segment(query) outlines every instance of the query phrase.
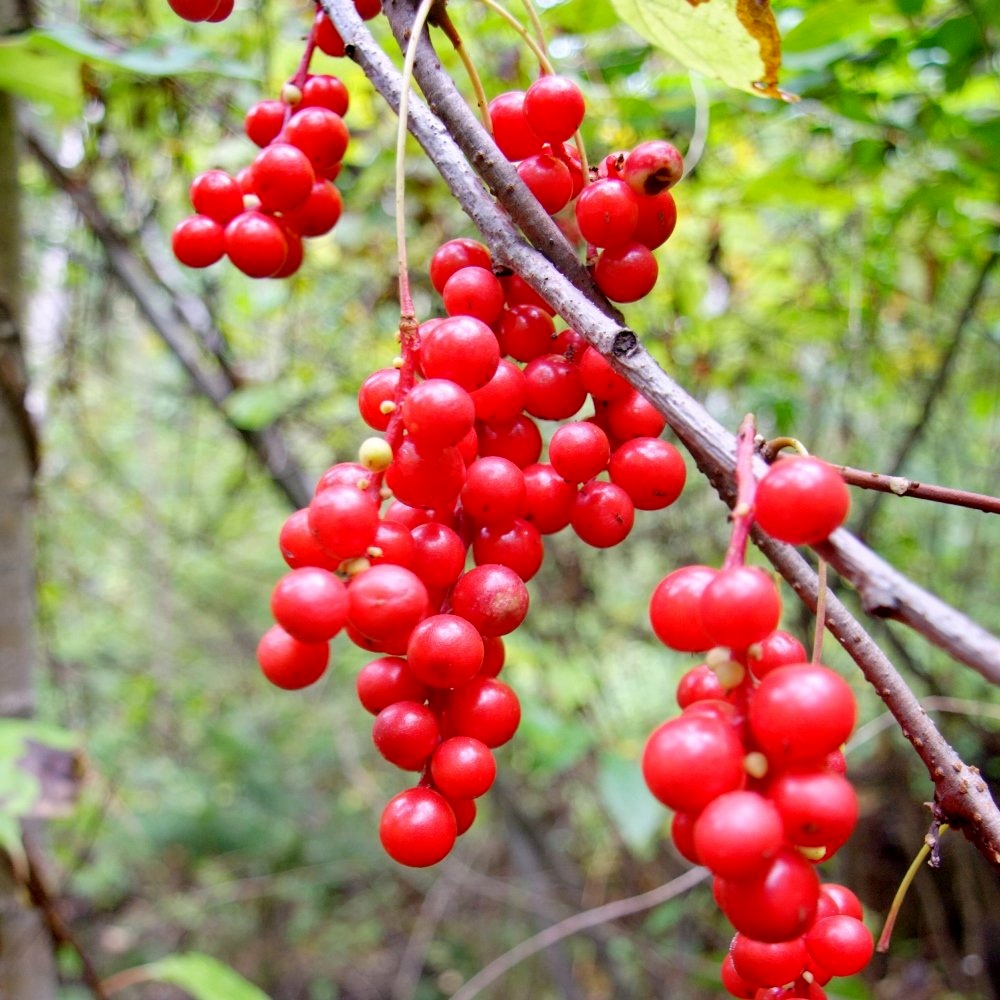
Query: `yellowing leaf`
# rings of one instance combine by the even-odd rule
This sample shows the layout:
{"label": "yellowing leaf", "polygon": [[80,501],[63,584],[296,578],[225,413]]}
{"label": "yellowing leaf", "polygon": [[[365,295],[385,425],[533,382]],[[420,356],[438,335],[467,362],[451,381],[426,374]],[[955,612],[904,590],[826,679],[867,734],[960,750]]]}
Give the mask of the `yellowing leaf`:
{"label": "yellowing leaf", "polygon": [[769,0],[612,0],[620,17],[641,35],[691,70],[719,79],[733,87],[759,95],[792,100],[791,96],[778,89],[777,83],[781,60],[781,42]]}

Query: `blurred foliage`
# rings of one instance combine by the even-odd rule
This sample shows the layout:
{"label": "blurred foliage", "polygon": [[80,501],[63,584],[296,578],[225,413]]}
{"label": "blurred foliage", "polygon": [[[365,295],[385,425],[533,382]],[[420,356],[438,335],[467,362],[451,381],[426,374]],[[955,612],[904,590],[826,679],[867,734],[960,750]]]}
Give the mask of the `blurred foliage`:
{"label": "blurred foliage", "polygon": [[[500,755],[502,782],[451,859],[434,871],[401,871],[376,843],[377,813],[403,781],[376,757],[352,682],[363,655],[338,638],[331,673],[305,696],[268,689],[253,663],[271,586],[284,569],[274,540],[286,511],[274,487],[111,281],[100,249],[30,160],[25,160],[34,399],[46,442],[38,516],[43,718],[79,733],[88,758],[83,800],[75,816],[52,824],[52,849],[67,917],[103,974],[192,950],[226,961],[277,1000],[443,997],[504,950],[568,913],[655,887],[685,869],[667,842],[665,818],[637,779],[637,759],[647,732],[674,711],[673,686],[690,662],[651,641],[644,612],[652,585],[680,563],[719,561],[727,534],[724,508],[691,467],[688,489],[670,512],[644,516],[620,551],[586,552],[566,533],[551,539],[527,626],[509,639],[506,673],[526,707],[521,733]],[[651,137],[668,137],[686,152],[691,173],[676,192],[682,220],[661,257],[659,286],[627,316],[665,367],[730,428],[752,409],[765,435],[794,433],[815,453],[855,467],[889,470],[913,425],[921,431],[900,472],[914,478],[993,494],[1000,469],[1000,312],[995,273],[971,316],[959,323],[978,275],[998,249],[1000,114],[997,8],[987,0],[810,0],[776,7],[786,46],[781,86],[801,98],[795,105],[754,98],[690,76],[617,21],[608,0],[550,0],[542,13],[559,69],[581,79],[590,107],[584,130],[591,157]],[[260,96],[273,96],[296,65],[309,14],[298,5],[254,0],[221,25],[182,25],[160,1],[52,3],[42,4],[39,32],[0,55],[0,85],[17,85],[35,125],[85,177],[120,228],[162,247],[186,207],[189,177],[211,165],[236,170],[252,157],[241,115]],[[394,122],[353,65],[317,56],[316,65],[350,84],[352,142],[340,181],[347,214],[291,282],[253,282],[222,266],[182,279],[216,314],[243,386],[230,402],[229,419],[247,429],[276,421],[311,474],[352,455],[363,435],[353,396],[367,371],[392,361],[396,320],[391,188]],[[484,996],[713,998],[728,936],[705,886],[648,913],[597,929],[518,966]],[[950,837],[939,872],[923,872],[899,923],[893,952],[860,981],[837,984],[831,999],[986,1000],[1000,996],[998,883],[982,860]],[[996,631],[999,528],[985,514],[858,493],[851,521],[888,560]],[[893,728],[867,729],[848,757],[862,794],[862,828],[829,874],[856,887],[876,928],[927,827],[928,778]],[[874,630],[920,695],[959,698],[940,723],[967,760],[1000,779],[1000,739],[986,684],[904,630],[881,624]],[[419,311],[438,310],[421,266],[442,240],[473,231],[415,146],[407,162],[409,245]],[[535,69],[513,33],[481,5],[450,5],[491,93],[529,83]],[[64,953],[65,1000],[84,997],[73,955]],[[786,625],[805,638],[812,624],[788,594]],[[955,344],[951,375],[924,408],[936,375]],[[869,723],[882,711],[851,672]],[[174,987],[146,985],[135,996],[176,998]],[[854,670],[830,642],[830,663]]]}

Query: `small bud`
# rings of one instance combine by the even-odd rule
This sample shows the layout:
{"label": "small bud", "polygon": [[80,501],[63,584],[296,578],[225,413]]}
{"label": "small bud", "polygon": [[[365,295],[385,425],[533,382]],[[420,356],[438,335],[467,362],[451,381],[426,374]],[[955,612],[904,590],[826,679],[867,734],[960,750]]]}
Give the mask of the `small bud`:
{"label": "small bud", "polygon": [[768,760],[764,754],[758,751],[750,751],[744,758],[743,766],[746,773],[752,777],[759,780],[765,777],[769,768]]}
{"label": "small bud", "polygon": [[344,561],[338,566],[338,571],[350,577],[360,574],[371,567],[371,563],[367,558],[361,557],[356,557]]}
{"label": "small bud", "polygon": [[396,405],[392,400],[385,400],[380,403],[379,408],[380,412],[384,415],[388,415],[395,411]]}
{"label": "small bud", "polygon": [[393,456],[392,450],[386,439],[379,437],[369,437],[363,441],[359,448],[358,459],[360,463],[373,472],[382,472],[391,464]]}
{"label": "small bud", "polygon": [[284,84],[281,91],[281,100],[285,103],[291,106],[296,106],[301,102],[303,94],[300,88],[290,81]]}
{"label": "small bud", "polygon": [[810,847],[801,845],[796,845],[796,849],[803,857],[812,862],[820,862],[825,856],[827,850],[825,846]]}
{"label": "small bud", "polygon": [[398,356],[393,359],[392,366],[397,369],[401,369],[404,364],[404,359],[400,356]]}
{"label": "small bud", "polygon": [[373,545],[366,550],[366,554],[369,558],[374,559],[380,558],[385,554],[381,547]]}

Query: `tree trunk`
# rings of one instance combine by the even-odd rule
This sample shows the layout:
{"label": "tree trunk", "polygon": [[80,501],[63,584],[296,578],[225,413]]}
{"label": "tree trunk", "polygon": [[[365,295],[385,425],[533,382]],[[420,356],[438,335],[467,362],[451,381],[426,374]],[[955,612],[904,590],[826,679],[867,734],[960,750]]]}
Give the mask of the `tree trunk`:
{"label": "tree trunk", "polygon": [[[33,674],[36,662],[34,622],[34,559],[32,529],[32,488],[37,456],[33,429],[23,402],[27,383],[20,329],[22,298],[22,246],[20,218],[16,113],[13,98],[0,92],[0,322],[0,717],[25,717],[34,711]],[[31,904],[24,888],[14,877],[6,858],[0,855],[0,996],[7,1000],[55,1000],[57,980],[51,937],[39,913]],[[28,27],[28,12],[24,4],[0,2],[0,33],[9,34]]]}

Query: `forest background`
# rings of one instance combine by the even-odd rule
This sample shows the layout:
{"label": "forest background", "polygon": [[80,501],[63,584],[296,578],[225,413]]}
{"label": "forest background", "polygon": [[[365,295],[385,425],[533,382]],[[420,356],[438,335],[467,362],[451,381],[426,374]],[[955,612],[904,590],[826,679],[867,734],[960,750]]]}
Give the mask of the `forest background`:
{"label": "forest background", "polygon": [[[551,539],[526,626],[508,640],[508,675],[521,696],[525,721],[501,757],[501,782],[453,856],[433,871],[403,871],[384,856],[376,836],[377,813],[401,780],[376,754],[352,682],[366,655],[337,639],[331,673],[307,694],[271,690],[253,663],[272,583],[284,571],[275,540],[292,492],[353,453],[364,434],[354,398],[362,377],[393,358],[398,317],[391,198],[395,120],[352,63],[317,55],[314,66],[349,82],[352,141],[341,179],[346,215],[292,280],[255,282],[226,267],[185,274],[169,258],[169,230],[186,213],[189,178],[214,165],[236,170],[251,156],[241,117],[253,101],[275,95],[296,66],[310,15],[299,3],[252,2],[222,25],[185,26],[161,2],[40,4],[34,33],[12,32],[0,46],[0,83],[18,102],[17,127],[4,98],[3,210],[19,187],[22,232],[4,225],[4,275],[24,271],[22,331],[30,370],[26,407],[38,430],[40,462],[34,484],[37,602],[36,718],[65,732],[81,775],[78,800],[36,842],[51,904],[66,932],[57,952],[61,1000],[94,996],[86,980],[191,951],[231,965],[274,1000],[444,997],[496,957],[566,915],[660,886],[687,868],[668,843],[665,812],[647,793],[636,763],[648,731],[674,712],[673,686],[691,661],[654,641],[645,610],[654,583],[679,564],[719,562],[727,536],[726,508],[691,466],[686,492],[669,511],[644,516],[619,550],[590,552],[566,532]],[[801,101],[771,102],[687,73],[624,25],[608,1],[542,4],[557,68],[581,80],[589,104],[584,136],[597,152],[665,136],[685,153],[690,173],[676,191],[680,218],[653,294],[626,314],[656,358],[728,428],[751,410],[766,435],[793,434],[833,462],[995,494],[1000,466],[1000,304],[997,293],[1000,15],[989,0],[823,0],[775,5],[785,51],[781,84]],[[519,964],[483,995],[546,998],[713,997],[727,933],[705,885],[625,920],[599,925]],[[902,913],[891,953],[831,994],[837,1000],[1000,997],[1000,885],[987,863],[956,835],[943,839],[941,868],[922,872]],[[847,757],[862,803],[862,824],[829,875],[856,888],[876,929],[928,827],[928,775],[848,659],[827,639],[828,660],[848,676],[862,701],[861,726]],[[914,579],[996,632],[1000,522],[984,513],[856,490],[849,527]],[[1000,779],[1000,711],[989,683],[902,627],[874,620],[869,626],[966,761]],[[408,231],[419,312],[434,310],[424,266],[441,241],[474,231],[415,144],[407,163]],[[535,69],[517,39],[485,8],[469,2],[452,8],[490,94],[530,83]],[[787,593],[785,626],[806,640],[813,620]],[[119,995],[173,1000],[177,986],[136,985]],[[260,460],[289,449],[283,484]],[[373,27],[391,51],[387,26]]]}

